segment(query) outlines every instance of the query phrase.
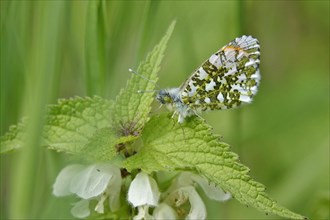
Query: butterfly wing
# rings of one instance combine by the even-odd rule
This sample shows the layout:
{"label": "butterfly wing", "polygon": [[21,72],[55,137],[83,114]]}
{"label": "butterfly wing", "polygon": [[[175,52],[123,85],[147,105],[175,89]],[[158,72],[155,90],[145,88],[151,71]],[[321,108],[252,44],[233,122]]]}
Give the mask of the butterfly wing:
{"label": "butterfly wing", "polygon": [[260,48],[258,40],[251,36],[247,36],[243,36],[235,39],[215,53],[198,68],[193,73],[189,79],[180,87],[180,91],[182,102],[187,105],[193,110],[200,111],[220,109],[227,109],[236,107],[244,103],[250,103],[254,95],[256,94],[260,79],[259,65],[260,61]]}

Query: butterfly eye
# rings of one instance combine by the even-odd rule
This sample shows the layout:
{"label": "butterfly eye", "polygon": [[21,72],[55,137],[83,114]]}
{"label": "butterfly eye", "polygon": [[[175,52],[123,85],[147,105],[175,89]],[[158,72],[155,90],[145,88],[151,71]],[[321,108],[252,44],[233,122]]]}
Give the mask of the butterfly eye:
{"label": "butterfly eye", "polygon": [[173,102],[173,100],[170,95],[168,91],[166,90],[160,90],[156,96],[156,99],[162,104],[168,104]]}
{"label": "butterfly eye", "polygon": [[172,103],[173,101],[173,99],[168,96],[165,96],[163,99],[165,103]]}

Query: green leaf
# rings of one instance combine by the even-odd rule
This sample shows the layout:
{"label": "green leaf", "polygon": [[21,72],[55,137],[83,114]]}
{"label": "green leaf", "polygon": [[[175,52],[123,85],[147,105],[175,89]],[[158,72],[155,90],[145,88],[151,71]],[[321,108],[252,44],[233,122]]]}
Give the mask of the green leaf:
{"label": "green leaf", "polygon": [[[52,149],[69,153],[78,154],[82,153],[82,147],[89,143],[95,132],[102,128],[109,127],[111,124],[111,117],[110,110],[113,103],[111,101],[96,97],[91,98],[87,97],[83,98],[78,97],[74,98],[58,100],[58,104],[49,106],[47,110],[46,123],[43,129],[43,140],[45,145]],[[26,120],[17,126],[13,126],[5,135],[1,137],[1,154],[23,146],[25,133],[23,129],[27,123]]]}
{"label": "green leaf", "polygon": [[265,193],[265,186],[257,182],[248,175],[249,169],[238,161],[238,156],[229,150],[229,145],[219,141],[219,136],[212,134],[210,127],[197,117],[193,117],[189,119],[182,125],[179,124],[167,114],[153,117],[145,126],[142,138],[144,144],[140,151],[135,155],[129,158],[123,164],[128,170],[141,169],[149,173],[156,171],[164,170],[168,171],[175,170],[192,170],[204,176],[210,181],[215,183],[225,190],[230,192],[234,197],[242,203],[267,213],[272,213],[285,218],[296,219],[304,219],[304,217],[289,210],[279,205]]}
{"label": "green leaf", "polygon": [[10,126],[9,131],[2,136],[1,135],[0,141],[1,145],[0,146],[0,153],[7,153],[16,149],[20,148],[24,143],[24,138],[25,132],[24,132],[27,119],[26,119],[16,125],[14,125]]}
{"label": "green leaf", "polygon": [[115,146],[117,138],[112,128],[109,127],[105,127],[107,128],[98,129],[89,140],[88,144],[83,145],[82,144],[78,150],[79,154],[80,154],[92,162],[94,160],[98,162],[112,160],[117,154]]}
{"label": "green leaf", "polygon": [[[155,46],[153,50],[149,53],[145,61],[140,64],[137,71],[139,75],[143,75],[146,79],[133,73],[131,78],[128,82],[126,88],[121,90],[120,94],[117,96],[115,105],[114,106],[114,114],[115,126],[118,127],[121,132],[125,132],[127,130],[133,133],[140,133],[144,125],[149,119],[148,115],[151,109],[151,104],[154,99],[154,93],[150,92],[138,93],[139,90],[150,91],[155,89],[155,84],[158,80],[157,73],[160,68],[160,64],[168,41],[173,31],[176,22],[172,22],[167,31],[165,35],[162,39],[159,44]],[[127,129],[128,126],[131,129]],[[154,83],[150,82],[153,81]]]}
{"label": "green leaf", "polygon": [[132,142],[139,137],[133,136],[127,136],[119,138],[118,139],[117,135],[111,127],[106,127],[97,130],[89,140],[87,144],[81,145],[76,149],[75,153],[80,155],[82,157],[91,162],[96,161],[96,162],[109,161],[113,160],[118,154],[118,150],[122,144]]}
{"label": "green leaf", "polygon": [[87,97],[83,98],[78,97],[71,99],[65,99],[59,100],[57,105],[53,105],[49,106],[47,114],[46,124],[44,128],[44,133],[43,135],[47,144],[54,149],[61,150],[67,150],[71,149],[74,151],[75,146],[87,143],[97,129],[109,127],[111,123],[111,117],[110,110],[113,103],[109,100],[106,100],[99,97],[95,97],[91,98]]}

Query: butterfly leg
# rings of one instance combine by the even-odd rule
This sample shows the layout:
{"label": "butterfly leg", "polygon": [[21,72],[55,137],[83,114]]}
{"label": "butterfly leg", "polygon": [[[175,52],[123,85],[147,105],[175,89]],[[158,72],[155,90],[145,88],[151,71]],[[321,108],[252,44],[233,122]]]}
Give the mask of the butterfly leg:
{"label": "butterfly leg", "polygon": [[178,119],[178,123],[181,124],[183,123],[184,119],[184,117],[180,114],[179,113]]}
{"label": "butterfly leg", "polygon": [[206,120],[201,116],[199,114],[199,112],[198,114],[195,110],[194,113],[194,114],[204,121]]}
{"label": "butterfly leg", "polygon": [[184,129],[185,128],[181,125],[183,124],[179,124],[182,130],[183,137],[186,144],[186,139]]}
{"label": "butterfly leg", "polygon": [[171,117],[173,119],[177,113],[178,112],[174,112]]}
{"label": "butterfly leg", "polygon": [[163,104],[162,104],[155,110],[158,111],[162,108]]}

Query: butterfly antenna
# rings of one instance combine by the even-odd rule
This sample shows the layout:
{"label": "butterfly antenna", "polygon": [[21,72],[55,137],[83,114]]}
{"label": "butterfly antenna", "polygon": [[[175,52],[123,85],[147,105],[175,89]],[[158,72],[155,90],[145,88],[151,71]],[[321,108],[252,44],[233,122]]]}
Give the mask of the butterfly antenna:
{"label": "butterfly antenna", "polygon": [[[160,89],[160,88],[155,81],[149,79],[135,71],[130,68],[129,67],[129,72],[130,72],[148,81],[149,82],[153,83],[156,87]],[[146,92],[153,92],[158,90],[152,90],[150,91],[143,91]],[[138,92],[138,93],[142,93],[140,89]]]}
{"label": "butterfly antenna", "polygon": [[182,132],[185,143],[187,143],[186,140],[187,140],[185,136],[185,134],[184,127],[180,124],[179,124],[182,130]]}
{"label": "butterfly antenna", "polygon": [[139,94],[144,93],[148,93],[157,92],[160,90],[138,90],[137,93],[141,93]]}

